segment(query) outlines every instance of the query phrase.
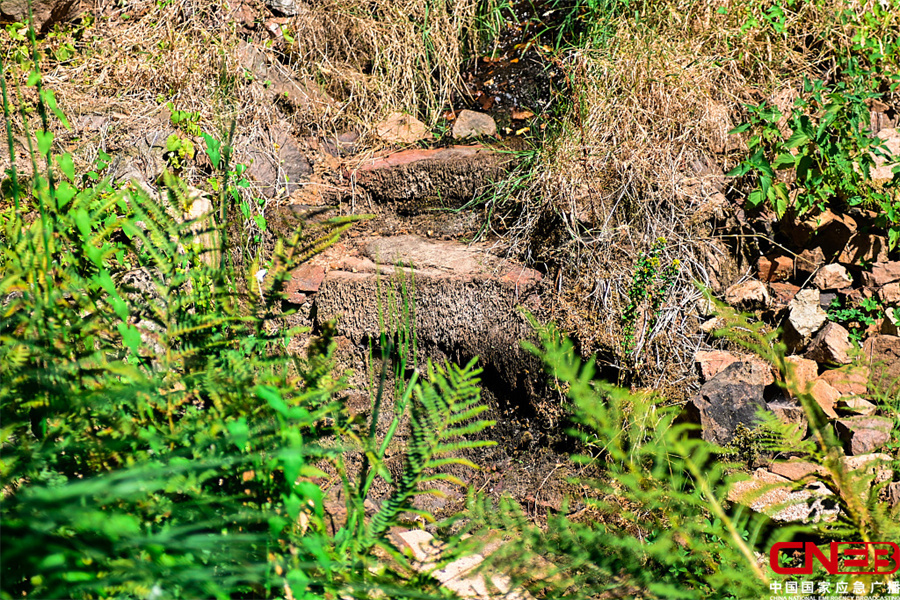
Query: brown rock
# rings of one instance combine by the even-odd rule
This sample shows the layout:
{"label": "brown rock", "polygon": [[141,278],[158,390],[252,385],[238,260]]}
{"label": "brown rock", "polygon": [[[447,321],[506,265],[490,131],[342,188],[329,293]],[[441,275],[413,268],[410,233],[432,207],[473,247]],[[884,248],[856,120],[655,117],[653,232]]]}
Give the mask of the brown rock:
{"label": "brown rock", "polygon": [[891,262],[881,262],[873,264],[871,271],[864,274],[866,285],[872,287],[880,287],[896,281],[900,281],[900,261],[893,261]]}
{"label": "brown rock", "polygon": [[869,377],[869,368],[862,366],[853,366],[855,367],[827,370],[821,374],[818,378],[827,382],[839,392],[843,395],[864,395],[867,391],[867,385]]}
{"label": "brown rock", "polygon": [[890,441],[893,423],[889,418],[871,417],[851,417],[838,420],[835,424],[836,432],[845,445],[845,450],[852,455],[866,454],[877,451]]}
{"label": "brown rock", "polygon": [[291,272],[291,279],[286,283],[285,290],[288,302],[298,303],[297,294],[303,294],[305,300],[305,294],[314,293],[318,292],[321,285],[325,278],[325,271],[323,267],[316,265],[304,264]]}
{"label": "brown rock", "polygon": [[772,291],[772,304],[777,307],[782,307],[788,305],[794,298],[800,289],[798,286],[788,283],[775,283],[769,284]]}
{"label": "brown rock", "polygon": [[846,288],[852,286],[853,280],[843,265],[833,263],[822,267],[816,274],[813,279],[813,283],[819,290],[830,290]]}
{"label": "brown rock", "polygon": [[871,371],[870,386],[885,394],[895,394],[900,393],[900,337],[885,335],[879,335],[868,338],[864,343],[863,350],[869,361],[869,367]]}
{"label": "brown rock", "polygon": [[[329,270],[316,296],[316,322],[321,324],[336,318],[338,332],[357,344],[379,333],[379,314],[402,314],[403,306],[400,278],[410,270],[414,279],[415,309],[415,331],[422,356],[437,359],[451,358],[460,362],[479,355],[481,364],[492,364],[501,383],[526,399],[537,390],[540,368],[520,345],[521,340],[533,338],[534,332],[517,308],[520,304],[533,311],[535,307],[532,297],[541,284],[541,273],[531,270],[520,270],[515,278],[504,277],[520,266],[490,254],[486,244],[465,245],[457,242],[429,240],[415,236],[407,236],[357,238],[349,243],[369,260],[344,262],[346,270]],[[534,372],[533,379],[522,372]],[[408,265],[403,269],[396,267],[398,263]],[[330,264],[342,264],[332,259]]]}
{"label": "brown rock", "polygon": [[818,364],[813,360],[797,356],[789,356],[784,359],[790,370],[787,380],[789,387],[801,393],[805,391],[812,381],[818,377]]}
{"label": "brown rock", "polygon": [[851,265],[858,265],[869,262],[886,262],[888,258],[888,245],[885,237],[869,234],[857,234],[852,237],[838,257],[838,262]]}
{"label": "brown rock", "polygon": [[283,194],[289,195],[301,188],[303,182],[312,172],[312,166],[290,133],[290,126],[284,122],[267,128],[268,140],[264,141],[262,146],[253,147],[249,151],[251,162],[247,173],[257,182],[263,195],[271,198]]}
{"label": "brown rock", "polygon": [[814,272],[826,263],[826,258],[821,248],[817,246],[811,249],[804,249],[798,256],[795,261],[795,266],[798,272],[808,275]]}
{"label": "brown rock", "polygon": [[896,308],[890,307],[885,310],[885,316],[881,324],[880,333],[885,335],[896,336],[900,336],[900,317]]}
{"label": "brown rock", "polygon": [[886,487],[886,492],[887,500],[891,507],[894,508],[900,507],[900,482],[891,482]]}
{"label": "brown rock", "polygon": [[[873,156],[876,166],[870,173],[871,179],[876,182],[885,182],[890,181],[893,177],[892,169],[894,165],[881,156]],[[894,157],[900,156],[900,131],[894,128],[884,128],[877,132],[877,137],[884,141],[890,153]]]}
{"label": "brown rock", "polygon": [[727,303],[742,310],[749,310],[766,307],[770,302],[770,297],[765,285],[759,281],[755,280],[747,280],[736,284],[728,288],[725,293],[725,299]]}
{"label": "brown rock", "polygon": [[831,418],[839,418],[834,408],[836,402],[842,396],[835,389],[825,382],[820,380],[815,380],[808,391],[810,395],[822,409],[825,414]]}
{"label": "brown rock", "polygon": [[805,247],[812,234],[829,226],[835,220],[835,216],[829,209],[822,212],[809,212],[799,217],[783,219],[781,227],[785,234],[800,248]]}
{"label": "brown rock", "polygon": [[0,0],[0,21],[25,23],[28,19],[28,4],[31,3],[34,27],[37,32],[47,32],[54,24],[73,19],[83,12],[84,8],[82,0]]}
{"label": "brown rock", "polygon": [[811,484],[798,491],[793,482],[786,478],[763,469],[758,469],[750,479],[736,482],[728,493],[728,500],[747,506],[754,511],[764,514],[779,522],[817,522],[823,519],[832,520],[840,511],[828,497],[834,495],[824,486]]}
{"label": "brown rock", "polygon": [[774,282],[786,280],[793,276],[794,266],[793,260],[786,256],[776,255],[767,257],[760,257],[757,264],[758,273],[758,277],[761,281],[768,282]]}
{"label": "brown rock", "polygon": [[497,131],[495,120],[486,114],[468,110],[463,110],[457,117],[453,126],[452,134],[455,139],[461,139],[473,137],[488,136],[495,136]]}
{"label": "brown rock", "polygon": [[741,359],[732,353],[720,350],[715,350],[711,351],[699,351],[695,354],[694,361],[697,366],[702,382],[710,380],[732,363],[737,362]]}
{"label": "brown rock", "polygon": [[[882,483],[891,479],[892,471],[891,467],[892,457],[884,453],[872,453],[853,456],[844,456],[841,460],[842,465],[849,471],[858,475],[864,475],[873,476],[872,483]],[[859,471],[864,471],[864,473],[856,473]]]}
{"label": "brown rock", "polygon": [[357,184],[370,193],[376,201],[417,201],[429,198],[439,198],[441,202],[451,202],[461,206],[489,187],[492,182],[504,177],[513,164],[509,156],[482,146],[475,145],[421,150],[409,150],[393,153],[364,162],[353,172],[347,173],[348,178],[355,177]]}
{"label": "brown rock", "polygon": [[841,365],[850,364],[851,360],[848,354],[854,347],[849,339],[849,332],[840,325],[829,321],[811,342],[805,355],[809,359],[827,365]]}
{"label": "brown rock", "polygon": [[808,422],[803,407],[796,401],[792,401],[783,398],[766,404],[768,409],[773,412],[780,422],[786,425],[793,425],[800,435],[805,437],[808,431]]}
{"label": "brown rock", "polygon": [[770,472],[795,482],[817,475],[824,475],[827,471],[819,465],[796,459],[792,459],[786,462],[778,462],[771,464],[768,468]]}
{"label": "brown rock", "polygon": [[398,112],[393,112],[384,120],[375,125],[376,132],[379,138],[389,143],[398,144],[411,144],[430,136],[430,132],[423,122],[407,114]]}
{"label": "brown rock", "polygon": [[878,295],[884,304],[895,304],[900,303],[900,282],[893,282],[895,283],[886,284],[879,290]]}
{"label": "brown rock", "polygon": [[825,256],[830,257],[839,252],[843,251],[857,231],[857,223],[853,218],[845,214],[834,215],[832,220],[818,232],[817,238]]}

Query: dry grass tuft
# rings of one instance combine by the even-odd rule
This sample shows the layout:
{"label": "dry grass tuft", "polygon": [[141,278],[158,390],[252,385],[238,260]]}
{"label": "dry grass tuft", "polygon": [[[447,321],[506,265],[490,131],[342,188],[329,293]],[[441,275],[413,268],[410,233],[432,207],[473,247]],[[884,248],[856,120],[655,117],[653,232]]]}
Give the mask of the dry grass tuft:
{"label": "dry grass tuft", "polygon": [[735,264],[716,269],[727,250],[710,223],[697,218],[698,212],[716,212],[726,190],[723,174],[740,155],[742,142],[726,133],[744,119],[742,103],[774,102],[789,105],[804,76],[827,78],[833,75],[835,53],[849,46],[854,32],[839,18],[843,9],[861,16],[873,2],[829,1],[800,3],[797,13],[786,12],[777,32],[762,4],[728,0],[706,3],[672,0],[662,3],[644,3],[640,23],[631,15],[618,20],[602,48],[573,51],[565,58],[574,100],[556,140],[542,149],[537,167],[526,184],[499,190],[494,201],[505,207],[511,252],[546,265],[556,274],[561,298],[559,320],[580,339],[584,354],[600,351],[615,368],[625,369],[628,362],[621,354],[621,321],[637,257],[662,236],[668,241],[662,263],[679,259],[682,270],[652,332],[638,327],[636,383],[656,387],[676,386],[685,394],[684,379],[702,339],[697,330],[698,283],[719,290],[740,275]]}

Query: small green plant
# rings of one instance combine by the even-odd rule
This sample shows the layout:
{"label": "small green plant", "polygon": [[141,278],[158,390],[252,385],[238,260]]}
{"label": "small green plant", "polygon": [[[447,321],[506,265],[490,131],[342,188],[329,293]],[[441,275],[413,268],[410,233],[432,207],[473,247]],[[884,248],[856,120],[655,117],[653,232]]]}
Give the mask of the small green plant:
{"label": "small green plant", "polygon": [[846,325],[851,339],[858,348],[866,335],[867,329],[876,324],[878,320],[884,317],[884,306],[874,297],[862,299],[856,303],[847,304],[840,297],[834,298],[826,311],[830,320]]}
{"label": "small green plant", "polygon": [[192,136],[197,136],[201,135],[201,130],[199,124],[200,116],[200,112],[191,112],[176,109],[172,102],[168,102],[166,106],[170,112],[170,120],[173,125],[185,133]]}
{"label": "small green plant", "polygon": [[896,193],[898,178],[875,185],[869,177],[878,158],[891,163],[896,162],[883,140],[869,134],[870,102],[883,96],[879,89],[881,78],[861,67],[858,61],[848,58],[843,65],[843,77],[835,82],[805,80],[802,94],[796,101],[788,120],[792,135],[784,137],[778,127],[783,113],[765,103],[747,107],[751,119],[732,130],[731,134],[750,132],[748,156],[727,175],[732,176],[754,175],[756,184],[747,199],[747,205],[755,208],[768,204],[780,219],[790,210],[801,215],[815,208],[823,211],[832,201],[841,206],[862,206],[878,209],[881,214],[878,225],[887,228],[890,248],[894,248],[900,240],[900,202]]}
{"label": "small green plant", "polygon": [[165,158],[169,167],[176,172],[180,172],[184,167],[188,161],[193,160],[195,153],[195,148],[193,143],[189,140],[177,134],[170,134],[166,141],[166,149]]}
{"label": "small green plant", "polygon": [[644,330],[650,332],[656,324],[663,303],[676,278],[680,264],[677,258],[663,268],[660,256],[666,248],[666,238],[658,238],[648,253],[641,252],[634,269],[631,284],[628,291],[628,303],[623,311],[621,318],[623,336],[622,345],[623,353],[632,358],[637,345],[636,330],[640,317],[644,316]]}

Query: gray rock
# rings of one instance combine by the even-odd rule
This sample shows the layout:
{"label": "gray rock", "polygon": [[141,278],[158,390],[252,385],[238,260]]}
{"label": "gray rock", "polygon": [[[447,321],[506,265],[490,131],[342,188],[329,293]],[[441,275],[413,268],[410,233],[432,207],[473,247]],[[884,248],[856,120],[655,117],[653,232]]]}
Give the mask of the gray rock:
{"label": "gray rock", "polygon": [[[312,172],[312,166],[285,125],[276,125],[269,128],[270,143],[266,143],[264,147],[253,148],[249,152],[252,162],[247,173],[261,185],[261,190],[264,195],[271,198],[282,194],[289,195],[296,191]],[[271,152],[271,148],[278,148],[275,152]]]}
{"label": "gray rock", "polygon": [[275,13],[285,16],[294,16],[300,13],[299,8],[294,0],[266,0],[266,6]]}
{"label": "gray rock", "polygon": [[786,326],[786,340],[789,346],[796,348],[806,345],[813,334],[820,330],[827,320],[827,314],[821,307],[819,302],[820,294],[817,289],[805,289],[799,291],[794,297],[789,304],[790,311]]}
{"label": "gray rock", "polygon": [[766,365],[756,362],[734,362],[701,387],[700,391],[689,402],[687,408],[689,418],[700,423],[702,438],[710,442],[723,445],[730,442],[738,425],[742,424],[751,429],[758,423],[757,412],[761,409],[768,409],[764,395],[766,387],[774,381],[771,369]]}
{"label": "gray rock", "polygon": [[497,129],[495,121],[489,115],[467,110],[463,110],[457,117],[453,127],[452,134],[455,139],[484,136],[491,136],[496,135]]}

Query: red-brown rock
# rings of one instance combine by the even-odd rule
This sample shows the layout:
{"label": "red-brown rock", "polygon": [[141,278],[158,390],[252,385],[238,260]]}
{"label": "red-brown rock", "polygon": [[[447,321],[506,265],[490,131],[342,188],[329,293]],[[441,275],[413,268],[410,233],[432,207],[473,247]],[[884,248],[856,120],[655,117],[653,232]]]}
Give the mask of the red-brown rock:
{"label": "red-brown rock", "polygon": [[826,262],[826,258],[821,248],[817,246],[811,249],[805,249],[799,254],[795,260],[795,266],[798,272],[808,275],[814,272]]}
{"label": "red-brown rock", "polygon": [[841,394],[826,382],[818,379],[814,381],[809,390],[810,395],[822,409],[827,416],[833,419],[838,418],[837,414],[834,407]]}
{"label": "red-brown rock", "polygon": [[900,282],[894,282],[883,286],[878,293],[879,297],[884,304],[896,304],[900,303]]}
{"label": "red-brown rock", "polygon": [[879,335],[868,338],[865,342],[863,349],[868,359],[872,375],[870,380],[873,387],[885,394],[895,394],[900,393],[900,337],[887,335]]}
{"label": "red-brown rock", "polygon": [[838,257],[838,262],[851,265],[857,265],[868,262],[886,262],[888,258],[888,248],[887,239],[882,236],[867,234],[857,234],[852,237]]}
{"label": "red-brown rock", "polygon": [[801,393],[805,391],[810,383],[818,377],[818,364],[812,360],[798,356],[787,356],[784,361],[790,366],[788,367],[792,372],[792,378],[788,378],[788,384],[796,389],[796,391]]}
{"label": "red-brown rock", "polygon": [[319,289],[325,278],[325,269],[321,266],[308,264],[304,264],[291,272],[291,279],[286,283],[285,290],[288,302],[299,304],[306,300],[306,294],[318,292]]}
{"label": "red-brown rock", "polygon": [[758,273],[758,277],[761,281],[768,282],[774,282],[786,280],[793,276],[794,266],[793,260],[790,257],[779,255],[760,257],[757,264]]}
{"label": "red-brown rock", "polygon": [[737,362],[741,359],[733,353],[721,350],[715,350],[711,351],[699,351],[695,354],[694,361],[697,367],[702,382],[708,381],[714,377],[731,364]]}
{"label": "red-brown rock", "polygon": [[393,153],[363,162],[356,170],[345,173],[350,178],[355,178],[358,185],[370,193],[374,199],[381,201],[409,201],[426,198],[440,197],[443,202],[467,202],[487,188],[492,182],[504,176],[513,163],[510,156],[483,146],[473,145],[422,150],[416,149]]}
{"label": "red-brown rock", "polygon": [[772,293],[772,304],[777,307],[782,307],[787,305],[792,301],[796,294],[800,290],[799,286],[788,283],[781,282],[771,283],[770,286]]}
{"label": "red-brown rock", "polygon": [[743,310],[751,310],[768,306],[770,302],[770,297],[765,285],[759,281],[755,280],[747,280],[736,284],[728,288],[725,293],[725,298],[726,302],[736,308]]}
{"label": "red-brown rock", "polygon": [[848,368],[828,370],[822,373],[818,378],[828,383],[843,395],[864,395],[867,391],[867,384],[869,376],[869,369],[866,367],[854,367]]}

